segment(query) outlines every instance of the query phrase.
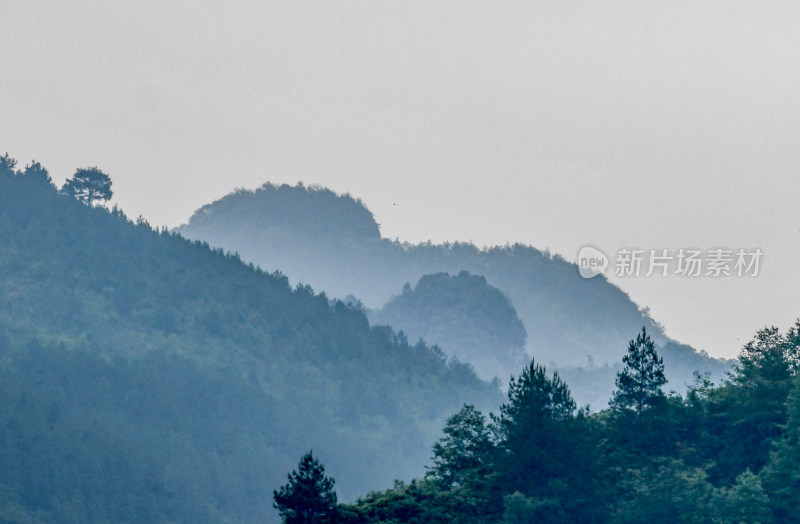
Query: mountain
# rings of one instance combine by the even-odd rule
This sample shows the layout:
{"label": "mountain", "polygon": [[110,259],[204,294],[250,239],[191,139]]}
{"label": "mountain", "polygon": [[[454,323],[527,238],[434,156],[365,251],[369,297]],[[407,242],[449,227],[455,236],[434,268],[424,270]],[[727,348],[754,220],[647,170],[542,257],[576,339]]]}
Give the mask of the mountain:
{"label": "mountain", "polygon": [[529,360],[524,348],[527,336],[526,330],[507,296],[496,288],[488,284],[486,278],[463,271],[454,276],[443,273],[422,276],[413,289],[407,284],[400,295],[395,296],[380,309],[369,314],[372,323],[390,325],[402,331],[413,340],[422,339],[429,343],[438,345],[461,361],[472,363],[478,375],[487,380],[498,378],[504,379],[524,368]]}
{"label": "mountain", "polygon": [[387,327],[370,327],[365,312],[305,286],[291,287],[285,275],[267,273],[233,255],[164,230],[154,231],[143,218],[132,223],[120,210],[91,207],[57,191],[38,163],[19,172],[8,156],[0,157],[0,522],[276,522],[271,491],[284,482],[286,471],[309,449],[324,460],[331,473],[345,480],[336,486],[344,499],[416,474],[428,460],[430,445],[439,435],[443,419],[467,401],[493,410],[502,399],[496,387],[478,379],[469,366],[446,358],[441,351],[421,343],[412,344]]}
{"label": "mountain", "polygon": [[[613,387],[613,382],[599,389],[584,386],[590,382],[607,384],[606,377],[615,374],[630,339],[645,326],[659,347],[681,348],[664,351],[671,387],[682,392],[693,371],[708,372],[713,380],[721,380],[730,367],[730,362],[713,358],[670,340],[648,312],[635,304],[628,295],[600,275],[589,280],[581,277],[576,266],[562,257],[522,244],[480,248],[468,243],[412,244],[379,237],[379,227],[371,213],[358,199],[315,186],[266,185],[254,190],[239,190],[199,209],[177,232],[237,252],[245,259],[267,269],[279,269],[293,281],[307,283],[336,297],[355,296],[369,308],[378,311],[396,296],[402,296],[403,285],[417,282],[422,276],[440,273],[456,275],[463,271],[485,277],[487,284],[507,295],[527,331],[526,351],[541,363],[584,379],[584,384],[570,384],[577,399],[597,404]],[[304,223],[324,224],[324,231],[312,229],[281,216],[290,201],[292,216],[302,216]],[[458,344],[435,341],[447,350]],[[587,373],[600,374],[592,379]]]}

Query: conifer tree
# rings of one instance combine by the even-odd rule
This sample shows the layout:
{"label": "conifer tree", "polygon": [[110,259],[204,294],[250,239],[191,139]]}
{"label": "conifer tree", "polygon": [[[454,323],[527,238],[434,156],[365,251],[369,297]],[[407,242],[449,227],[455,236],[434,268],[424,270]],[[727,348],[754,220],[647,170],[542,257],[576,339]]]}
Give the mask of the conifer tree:
{"label": "conifer tree", "polygon": [[639,415],[665,397],[661,388],[667,381],[665,377],[663,360],[656,352],[654,343],[644,327],[636,339],[629,342],[627,353],[623,358],[625,366],[623,370],[618,372],[615,384],[617,389],[614,393],[610,404],[613,409],[622,412],[631,412]]}
{"label": "conifer tree", "polygon": [[95,167],[78,169],[72,178],[66,181],[62,188],[62,192],[76,198],[90,206],[96,201],[105,201],[110,200],[113,195],[111,188],[112,183],[110,178],[106,173]]}
{"label": "conifer tree", "polygon": [[468,486],[489,473],[494,446],[484,415],[472,405],[464,405],[460,411],[448,419],[443,430],[444,436],[433,445],[433,461],[434,465],[430,468],[427,476],[436,480],[446,487],[459,486]]}
{"label": "conifer tree", "polygon": [[16,173],[15,169],[17,162],[14,158],[10,157],[8,153],[6,153],[2,156],[0,156],[0,173],[11,175],[13,175]]}
{"label": "conifer tree", "polygon": [[335,522],[337,514],[337,496],[333,488],[335,480],[324,474],[324,466],[317,461],[310,450],[300,460],[297,471],[292,471],[288,476],[289,482],[278,490],[273,491],[274,506],[279,512],[285,524],[326,524]]}
{"label": "conifer tree", "polygon": [[545,368],[532,361],[518,378],[511,377],[508,394],[508,402],[501,406],[499,415],[492,415],[492,426],[496,436],[505,492],[521,491],[524,495],[551,496],[551,481],[564,478],[571,465],[571,428],[569,423],[573,418],[576,406],[568,387],[555,372],[549,377]]}
{"label": "conifer tree", "polygon": [[785,434],[781,439],[776,441],[769,462],[762,473],[764,480],[764,487],[768,489],[777,522],[800,523],[800,514],[796,511],[800,504],[800,470],[798,466],[800,462],[800,381],[796,381],[796,386],[788,401],[788,419]]}

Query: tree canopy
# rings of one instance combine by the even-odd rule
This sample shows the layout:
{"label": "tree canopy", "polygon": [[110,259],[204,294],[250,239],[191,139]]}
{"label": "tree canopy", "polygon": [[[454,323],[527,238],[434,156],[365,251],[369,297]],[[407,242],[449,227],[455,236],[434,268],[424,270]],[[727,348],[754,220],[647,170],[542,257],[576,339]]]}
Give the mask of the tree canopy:
{"label": "tree canopy", "polygon": [[111,188],[112,183],[110,177],[105,173],[96,167],[77,169],[71,180],[69,178],[62,187],[62,192],[74,197],[90,206],[97,201],[107,201],[111,199],[113,195]]}
{"label": "tree canopy", "polygon": [[629,344],[628,373],[652,378],[644,388],[641,381],[625,382],[645,391],[630,396],[630,402],[594,414],[576,409],[565,383],[532,361],[509,386],[508,399],[487,427],[484,416],[468,404],[446,422],[443,437],[433,445],[433,466],[424,480],[397,484],[389,490],[371,493],[345,508],[354,523],[402,522],[526,524],[530,522],[595,523],[689,522],[707,524],[800,523],[797,508],[800,503],[800,380],[797,373],[800,320],[784,334],[775,328],[765,328],[743,347],[735,372],[717,387],[701,375],[685,396],[660,393],[660,364],[644,330]]}
{"label": "tree canopy", "polygon": [[644,327],[635,340],[630,340],[626,354],[623,358],[624,368],[617,374],[616,383],[617,388],[610,403],[611,407],[620,411],[629,411],[639,415],[663,398],[664,394],[661,388],[667,381],[664,374],[664,365],[663,360],[656,352],[654,343]]}
{"label": "tree canopy", "polygon": [[43,177],[17,170],[13,158],[0,162],[0,464],[0,521],[4,521],[5,500],[46,522],[276,522],[270,495],[305,450],[315,449],[342,478],[336,485],[342,497],[353,498],[372,486],[384,486],[422,470],[442,422],[467,401],[483,409],[499,404],[502,394],[493,386],[478,379],[468,366],[448,359],[438,350],[423,343],[411,343],[388,327],[371,327],[364,312],[304,286],[290,286],[287,277],[246,264],[237,256],[127,218],[119,209],[86,205],[61,193]]}
{"label": "tree canopy", "polygon": [[336,521],[337,509],[337,496],[333,488],[336,480],[324,474],[324,466],[313,457],[313,453],[310,451],[301,458],[297,469],[288,474],[288,483],[273,492],[274,506],[279,512],[284,522],[288,524],[331,524]]}

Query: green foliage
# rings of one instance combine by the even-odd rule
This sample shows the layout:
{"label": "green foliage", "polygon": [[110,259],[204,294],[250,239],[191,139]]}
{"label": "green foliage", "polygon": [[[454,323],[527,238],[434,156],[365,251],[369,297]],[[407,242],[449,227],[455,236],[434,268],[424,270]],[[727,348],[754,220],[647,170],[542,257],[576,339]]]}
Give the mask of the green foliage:
{"label": "green foliage", "polygon": [[[748,469],[736,477],[735,483],[730,489],[724,490],[719,494],[715,505],[721,514],[716,522],[736,524],[767,524],[775,521],[771,511],[768,497],[762,486],[761,480]],[[781,518],[779,521],[784,523],[789,522]]]}
{"label": "green foliage", "polygon": [[459,500],[458,505],[462,514],[484,518],[500,513],[501,503],[497,486],[496,463],[496,450],[494,441],[484,415],[471,405],[465,405],[458,413],[449,418],[443,430],[444,436],[433,445],[433,466],[429,468],[426,478],[434,481],[435,485],[452,500]]}
{"label": "green foliage", "polygon": [[502,520],[502,524],[526,524],[534,522],[567,522],[569,517],[564,512],[559,501],[555,499],[528,497],[517,491],[512,494],[504,497],[504,510]]}
{"label": "green foliage", "polygon": [[531,360],[530,364],[525,367],[518,378],[511,376],[508,392],[508,402],[502,405],[500,409],[500,415],[494,419],[500,438],[504,441],[514,440],[519,432],[525,431],[530,428],[551,421],[565,420],[572,416],[576,409],[576,404],[572,398],[568,387],[559,377],[557,373],[553,373],[549,378],[545,368]]}
{"label": "green foliage", "polygon": [[507,403],[502,405],[498,415],[492,415],[498,450],[497,471],[501,492],[507,494],[518,492],[534,500],[537,511],[552,514],[556,511],[568,516],[564,522],[592,522],[602,517],[603,509],[599,501],[602,495],[599,485],[594,434],[584,411],[576,412],[576,406],[567,386],[555,372],[550,377],[544,368],[532,361],[517,378],[511,377]]}
{"label": "green foliage", "polygon": [[291,472],[288,476],[288,483],[273,492],[274,505],[286,524],[329,524],[337,521],[337,496],[333,488],[335,481],[324,474],[324,467],[313,456],[312,452],[308,452],[301,458],[297,470]]}
{"label": "green foliage", "polygon": [[414,480],[409,483],[396,482],[393,488],[380,492],[372,492],[359,499],[356,504],[344,509],[351,515],[357,515],[356,519],[351,516],[351,522],[376,522],[398,524],[447,524],[455,522],[467,524],[481,524],[494,521],[493,516],[485,513],[486,509],[481,503],[473,498],[473,492],[459,488],[442,488],[440,484],[433,480]]}
{"label": "green foliage", "polygon": [[708,482],[706,473],[701,469],[688,466],[679,460],[653,457],[650,464],[641,469],[630,469],[623,472],[618,484],[612,522],[636,524],[645,522],[660,523],[678,522],[685,523],[712,523],[714,512],[713,497],[714,493],[713,486]]}
{"label": "green foliage", "polygon": [[10,168],[0,173],[0,396],[0,411],[25,406],[0,418],[0,488],[18,495],[21,509],[46,521],[152,522],[157,521],[228,522],[276,520],[268,497],[303,451],[311,447],[327,457],[329,467],[344,479],[337,486],[342,497],[351,499],[375,485],[389,485],[394,478],[409,478],[422,467],[446,417],[468,401],[484,409],[500,403],[498,389],[478,379],[467,365],[447,360],[438,349],[408,341],[388,328],[371,328],[363,311],[301,286],[291,287],[283,274],[268,274],[233,255],[163,230],[155,231],[144,221],[130,222],[120,210],[85,205],[62,194],[41,176],[27,176]]}
{"label": "green foliage", "polygon": [[545,368],[532,361],[517,378],[512,376],[509,384],[508,401],[501,406],[499,414],[492,416],[493,426],[501,453],[502,466],[505,472],[502,481],[515,490],[520,490],[527,494],[539,494],[545,490],[551,478],[558,478],[569,466],[569,461],[563,461],[571,452],[562,440],[570,430],[567,424],[577,409],[568,387],[555,373],[549,378]]}
{"label": "green foliage", "polygon": [[112,183],[110,177],[96,167],[77,169],[71,180],[69,178],[62,187],[62,192],[68,195],[76,198],[87,205],[92,206],[95,201],[105,201],[110,200],[113,194],[111,187]]}
{"label": "green foliage", "polygon": [[[383,493],[372,493],[351,508],[363,522],[463,522],[508,523],[548,522],[603,523],[678,522],[712,524],[734,524],[775,522],[796,523],[800,496],[800,380],[796,373],[799,322],[784,335],[772,328],[760,331],[743,349],[741,360],[728,382],[717,387],[700,374],[684,398],[676,394],[663,395],[655,386],[648,391],[659,401],[639,404],[642,410],[613,408],[594,414],[576,410],[568,389],[556,374],[548,375],[543,367],[532,363],[509,385],[508,400],[492,418],[489,435],[482,414],[468,405],[447,421],[443,436],[434,446],[434,465],[423,483],[402,484]],[[758,472],[746,465],[757,462],[758,448],[746,449],[736,440],[761,443],[772,449],[767,466]],[[630,345],[658,368],[658,360],[645,331]],[[742,431],[757,432],[763,427],[771,430],[751,440]],[[765,393],[770,388],[778,393],[774,399]],[[788,381],[793,390],[783,399]],[[723,467],[734,476],[719,475]],[[778,423],[782,412],[785,423]]]}
{"label": "green foliage", "polygon": [[[304,449],[322,450],[345,498],[421,471],[429,442],[435,442],[427,477],[368,494],[353,504],[336,504],[332,481],[309,453],[274,500],[293,518],[315,500],[340,522],[494,523],[501,522],[701,522],[705,523],[798,522],[800,443],[800,321],[786,333],[767,327],[746,345],[729,379],[718,387],[700,376],[685,396],[661,393],[663,371],[652,340],[644,331],[630,344],[613,409],[592,414],[578,409],[564,380],[532,361],[509,385],[507,400],[488,425],[482,411],[500,404],[499,391],[477,378],[468,365],[447,360],[442,352],[384,327],[371,327],[358,301],[333,301],[305,285],[292,286],[283,274],[268,274],[234,255],[128,219],[120,210],[85,205],[56,191],[46,170],[35,162],[21,171],[7,154],[0,159],[0,518],[9,522],[251,522],[277,519],[268,496]],[[468,246],[450,246],[450,255],[461,261],[481,255]]]}
{"label": "green foliage", "polygon": [[721,484],[730,484],[746,468],[757,474],[768,461],[772,443],[781,440],[788,418],[787,403],[796,378],[800,341],[797,324],[784,335],[775,327],[762,329],[744,346],[740,358],[727,382],[710,393],[706,407],[707,413],[704,429],[705,437],[701,444],[714,463],[710,471],[712,480]]}
{"label": "green foliage", "polygon": [[433,465],[430,469],[427,476],[436,480],[446,487],[470,486],[490,473],[494,451],[494,446],[485,416],[471,405],[465,405],[460,411],[448,419],[443,430],[444,436],[433,445]]}
{"label": "green foliage", "polygon": [[640,416],[645,410],[658,404],[664,397],[661,387],[667,382],[665,377],[663,360],[656,352],[654,343],[644,327],[635,340],[631,340],[628,347],[627,354],[623,357],[624,367],[617,375],[616,382],[617,389],[614,393],[610,404],[613,409],[624,412],[631,412]]}
{"label": "green foliage", "polygon": [[[47,522],[76,521],[150,522],[167,521],[221,522],[244,509],[237,520],[259,518],[269,509],[264,503],[255,504],[237,486],[244,478],[256,485],[272,481],[268,472],[250,470],[250,460],[275,460],[268,430],[257,427],[274,424],[263,410],[267,397],[241,381],[233,371],[203,369],[182,357],[155,352],[134,361],[104,358],[88,350],[54,346],[33,339],[20,347],[3,347],[0,360],[5,364],[0,372],[0,442],[0,482],[16,494],[19,506]],[[211,496],[215,493],[227,493],[227,497]],[[229,437],[243,431],[237,440]]]}
{"label": "green foliage", "polygon": [[[763,484],[771,495],[771,501],[776,521],[789,523],[800,523],[800,515],[796,512],[800,505],[800,470],[798,466],[800,462],[800,379],[795,378],[795,384],[788,401],[788,418],[784,435],[774,441],[774,447],[768,463],[762,472]],[[798,330],[795,328],[789,333],[796,336]]]}

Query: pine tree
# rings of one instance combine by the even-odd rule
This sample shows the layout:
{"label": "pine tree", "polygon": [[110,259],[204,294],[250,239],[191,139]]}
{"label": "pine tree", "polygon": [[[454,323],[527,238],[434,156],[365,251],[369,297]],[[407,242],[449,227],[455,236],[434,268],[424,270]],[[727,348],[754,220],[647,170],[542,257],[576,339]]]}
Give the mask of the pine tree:
{"label": "pine tree", "polygon": [[469,486],[475,483],[483,476],[487,475],[490,469],[494,446],[484,415],[472,405],[464,405],[460,411],[448,419],[443,430],[444,436],[433,445],[433,466],[429,468],[428,477],[438,481],[447,488],[454,486]]}
{"label": "pine tree", "polygon": [[66,181],[62,188],[62,192],[76,198],[90,206],[96,201],[106,201],[111,199],[113,195],[111,188],[112,183],[110,178],[106,173],[95,167],[77,170],[72,178]]}
{"label": "pine tree", "polygon": [[326,524],[335,522],[337,514],[337,496],[333,488],[335,480],[324,475],[324,466],[317,461],[310,450],[300,460],[297,471],[292,471],[288,476],[289,482],[273,492],[274,506],[279,512],[285,524]]}
{"label": "pine tree", "polygon": [[800,514],[796,511],[800,504],[800,470],[798,466],[800,462],[800,380],[796,380],[794,390],[788,400],[788,419],[784,436],[774,443],[774,449],[770,457],[770,461],[761,473],[774,509],[776,521],[791,523],[800,523]]}
{"label": "pine tree", "polygon": [[528,496],[555,496],[549,488],[566,476],[571,465],[573,431],[571,425],[576,407],[568,387],[555,372],[550,378],[544,368],[532,361],[518,378],[511,377],[508,394],[508,402],[501,406],[499,415],[492,415],[493,427],[497,440],[500,470],[505,493],[519,491]]}
{"label": "pine tree", "polygon": [[568,386],[561,379],[557,373],[553,373],[552,378],[548,377],[545,368],[532,360],[517,379],[511,376],[508,393],[508,403],[501,405],[500,416],[495,418],[495,422],[500,430],[503,437],[508,438],[519,428],[547,420],[561,420],[569,418],[574,414],[576,407]]}
{"label": "pine tree", "polygon": [[14,158],[10,157],[8,153],[6,153],[2,156],[0,156],[0,173],[10,175],[15,175],[17,162]]}
{"label": "pine tree", "polygon": [[49,185],[53,182],[47,170],[38,162],[33,161],[31,164],[26,166],[24,172],[24,176],[29,179],[38,181]]}
{"label": "pine tree", "polygon": [[713,458],[712,479],[716,482],[732,483],[738,474],[748,468],[755,474],[759,473],[768,461],[775,442],[780,442],[787,431],[787,420],[794,401],[790,399],[796,379],[800,349],[800,323],[783,335],[777,327],[769,327],[759,330],[754,338],[745,345],[728,381],[711,394],[708,413],[713,418],[719,450]]}
{"label": "pine tree", "polygon": [[665,377],[663,360],[656,352],[654,343],[644,327],[636,339],[630,341],[627,352],[623,359],[625,366],[618,374],[615,382],[617,389],[614,393],[610,404],[613,409],[622,412],[631,412],[638,415],[664,398],[661,388],[667,381]]}

